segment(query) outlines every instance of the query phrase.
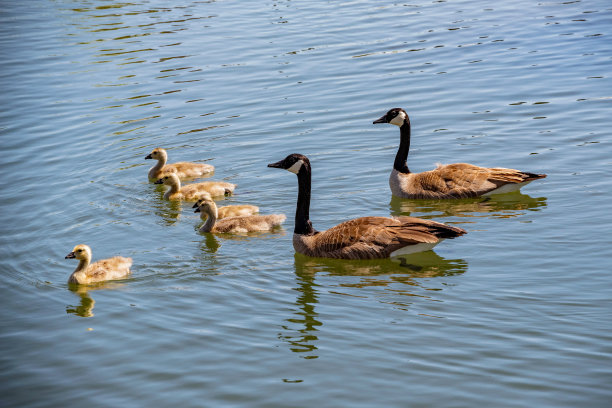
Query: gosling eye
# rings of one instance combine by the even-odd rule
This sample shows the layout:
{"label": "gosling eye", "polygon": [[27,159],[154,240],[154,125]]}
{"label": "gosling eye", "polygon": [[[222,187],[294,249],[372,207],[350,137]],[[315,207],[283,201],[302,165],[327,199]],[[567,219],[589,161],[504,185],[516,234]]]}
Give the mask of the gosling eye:
{"label": "gosling eye", "polygon": [[78,249],[77,252],[79,252],[79,253],[83,251],[82,249]]}

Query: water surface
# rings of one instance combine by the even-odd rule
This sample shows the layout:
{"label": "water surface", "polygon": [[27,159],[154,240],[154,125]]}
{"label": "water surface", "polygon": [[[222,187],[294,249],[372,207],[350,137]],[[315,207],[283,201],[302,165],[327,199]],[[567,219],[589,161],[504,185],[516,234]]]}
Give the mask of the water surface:
{"label": "water surface", "polygon": [[[612,403],[610,236],[611,147],[610,142],[612,7],[604,0],[557,2],[416,1],[412,3],[288,1],[262,2],[200,1],[186,2],[35,1],[6,3],[0,15],[0,67],[3,188],[0,192],[2,276],[0,402],[12,407],[271,406],[604,407]],[[312,222],[320,230],[361,215],[414,215],[466,228],[467,235],[410,258],[403,266],[391,261],[341,261],[308,258],[294,253],[291,242],[297,185],[294,175],[265,167],[295,151],[310,156],[313,168]],[[164,202],[162,187],[148,183],[146,155],[156,146],[166,147],[172,160],[201,161],[217,166],[213,179],[239,184],[235,195],[222,202],[258,204],[263,212],[289,215],[282,231],[234,237],[198,234],[199,219],[188,204]],[[491,198],[440,202],[392,199],[387,181],[399,139],[397,127],[371,124],[392,107],[403,107],[411,116],[413,135],[409,164],[413,172],[431,169],[438,163],[466,162],[549,174],[516,193]],[[91,245],[96,259],[120,254],[135,259],[130,279],[74,290],[65,283],[76,263],[63,257],[79,242]]]}

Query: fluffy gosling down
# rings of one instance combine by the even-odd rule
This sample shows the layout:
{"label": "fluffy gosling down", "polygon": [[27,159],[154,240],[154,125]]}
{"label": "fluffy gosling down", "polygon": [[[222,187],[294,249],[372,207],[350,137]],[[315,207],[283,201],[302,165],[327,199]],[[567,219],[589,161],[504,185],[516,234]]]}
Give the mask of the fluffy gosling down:
{"label": "fluffy gosling down", "polygon": [[77,284],[89,284],[104,281],[124,278],[130,274],[130,268],[132,264],[132,258],[118,256],[102,260],[97,261],[91,264],[92,252],[90,246],[81,244],[74,247],[73,251],[65,256],[65,259],[79,259],[79,264],[75,270],[68,279],[68,283]]}
{"label": "fluffy gosling down", "polygon": [[219,196],[231,195],[237,185],[226,182],[219,182],[211,181],[189,184],[182,186],[179,177],[174,173],[170,173],[157,180],[154,184],[163,184],[169,186],[170,188],[164,195],[164,199],[173,200],[196,201],[204,195],[209,194],[214,197]]}
{"label": "fluffy gosling down", "polygon": [[201,199],[192,207],[197,209],[193,212],[200,212],[201,219],[205,221],[198,231],[203,232],[234,233],[242,233],[262,231],[268,231],[280,226],[286,219],[285,214],[257,215],[251,215],[235,216],[219,219],[217,206],[214,201],[207,199]]}
{"label": "fluffy gosling down", "polygon": [[407,165],[407,158],[410,146],[411,127],[409,118],[406,112],[400,108],[394,108],[378,119],[373,124],[388,123],[400,127],[400,143],[389,180],[390,187],[393,195],[401,198],[424,199],[452,199],[474,197],[517,191],[522,187],[534,180],[545,178],[547,174],[538,174],[505,168],[487,168],[465,163],[457,163],[446,165],[439,165],[436,169],[419,173],[411,173]]}
{"label": "fluffy gosling down", "polygon": [[364,259],[387,258],[430,250],[444,239],[457,237],[467,233],[463,229],[428,220],[404,216],[392,218],[384,217],[363,217],[350,220],[337,225],[325,231],[315,231],[309,218],[311,190],[311,166],[308,158],[300,154],[291,154],[279,162],[268,164],[268,167],[285,169],[297,175],[298,181],[298,195],[295,218],[295,226],[293,238],[293,246],[296,251],[306,256],[349,259]]}
{"label": "fluffy gosling down", "polygon": [[149,170],[148,175],[149,179],[157,180],[165,174],[174,173],[181,179],[199,177],[214,172],[214,166],[209,164],[196,163],[190,162],[179,162],[171,164],[166,164],[168,157],[166,150],[162,148],[156,148],[144,159],[154,159],[158,162]]}
{"label": "fluffy gosling down", "polygon": [[[218,219],[241,216],[252,215],[259,213],[259,207],[252,205],[229,205],[227,206],[217,207]],[[211,195],[203,195],[195,204],[192,208],[197,208],[201,205],[203,201],[207,199],[212,201]]]}

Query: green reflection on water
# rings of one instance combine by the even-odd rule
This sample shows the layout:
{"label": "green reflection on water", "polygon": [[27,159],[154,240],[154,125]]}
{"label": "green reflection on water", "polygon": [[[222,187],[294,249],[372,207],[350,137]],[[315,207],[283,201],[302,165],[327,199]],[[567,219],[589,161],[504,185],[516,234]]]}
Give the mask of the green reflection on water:
{"label": "green reflection on water", "polygon": [[392,196],[389,206],[393,216],[409,215],[432,219],[437,219],[445,217],[466,217],[470,218],[477,217],[510,218],[521,215],[528,211],[539,211],[546,207],[547,203],[546,197],[534,197],[518,192],[483,197],[453,200],[409,200]]}
{"label": "green reflection on water", "polygon": [[[338,277],[335,287],[339,290],[326,292],[337,295],[368,298],[370,293],[359,294],[359,290],[369,287],[384,287],[393,286],[389,289],[396,295],[425,298],[431,298],[431,295],[422,295],[422,290],[441,290],[436,284],[434,288],[427,288],[421,279],[450,276],[465,273],[469,264],[463,259],[445,259],[431,250],[395,259],[359,260],[346,260],[308,257],[298,253],[294,254],[294,263],[297,287],[293,289],[298,293],[295,303],[294,315],[285,321],[289,323],[282,326],[284,333],[279,334],[279,338],[288,343],[291,351],[305,354],[300,356],[307,359],[318,358],[316,343],[319,339],[316,328],[323,325],[315,308],[319,300],[317,277]],[[390,303],[402,309],[407,309],[411,304],[407,302],[390,301],[384,303]],[[356,289],[347,294],[347,289]],[[326,283],[325,287],[335,286]],[[398,288],[397,284],[407,285]]]}

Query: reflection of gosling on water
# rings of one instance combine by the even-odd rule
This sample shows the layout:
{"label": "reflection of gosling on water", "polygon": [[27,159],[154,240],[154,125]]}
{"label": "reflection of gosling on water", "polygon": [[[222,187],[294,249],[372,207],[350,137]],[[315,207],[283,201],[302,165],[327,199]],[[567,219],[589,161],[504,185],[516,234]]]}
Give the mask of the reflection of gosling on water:
{"label": "reflection of gosling on water", "polygon": [[130,274],[130,268],[133,259],[119,256],[98,261],[90,265],[92,254],[90,247],[82,244],[74,247],[73,251],[66,255],[65,259],[77,259],[80,261],[77,267],[70,277],[67,283],[87,284],[104,281],[123,278]]}
{"label": "reflection of gosling on water", "polygon": [[[252,205],[229,205],[227,206],[217,207],[218,217],[216,218],[220,219],[230,217],[253,215],[259,212],[259,207]],[[192,208],[197,208],[201,205],[204,200],[213,200],[210,196],[203,195],[193,206]]]}
{"label": "reflection of gosling on water", "polygon": [[386,258],[429,250],[446,238],[454,238],[467,233],[463,229],[432,221],[411,217],[363,217],[350,220],[337,225],[325,231],[315,231],[309,218],[311,190],[311,167],[308,158],[300,154],[292,154],[277,163],[268,164],[268,167],[281,168],[296,174],[298,178],[298,195],[293,240],[294,250],[308,256],[318,257],[352,259],[365,259]]}
{"label": "reflection of gosling on water", "polygon": [[537,179],[545,178],[547,174],[537,174],[506,168],[487,168],[465,163],[457,163],[446,165],[439,165],[436,169],[419,173],[411,173],[407,165],[407,157],[409,152],[411,128],[409,117],[402,108],[394,108],[372,123],[389,123],[400,127],[400,143],[389,180],[390,187],[393,195],[402,198],[425,199],[452,199],[473,197],[517,191],[523,186]]}
{"label": "reflection of gosling on water", "polygon": [[162,148],[156,148],[144,159],[154,159],[158,161],[149,171],[148,176],[151,179],[158,179],[168,173],[175,173],[180,179],[189,178],[193,178],[214,172],[214,166],[209,164],[196,163],[190,162],[179,162],[171,164],[166,164],[168,156],[166,150]]}
{"label": "reflection of gosling on water", "polygon": [[190,184],[182,186],[179,178],[176,174],[172,173],[164,176],[155,182],[155,184],[163,184],[171,187],[169,190],[164,193],[164,198],[170,200],[174,200],[197,201],[203,193],[207,193],[214,197],[217,196],[231,195],[237,185],[231,183],[210,181]]}
{"label": "reflection of gosling on water", "polygon": [[201,212],[201,218],[206,221],[198,231],[203,232],[236,233],[241,233],[261,231],[268,231],[279,226],[285,221],[286,217],[284,214],[258,215],[251,215],[231,217],[219,219],[217,207],[214,201],[206,199],[202,199],[193,207],[197,207],[195,212]]}

